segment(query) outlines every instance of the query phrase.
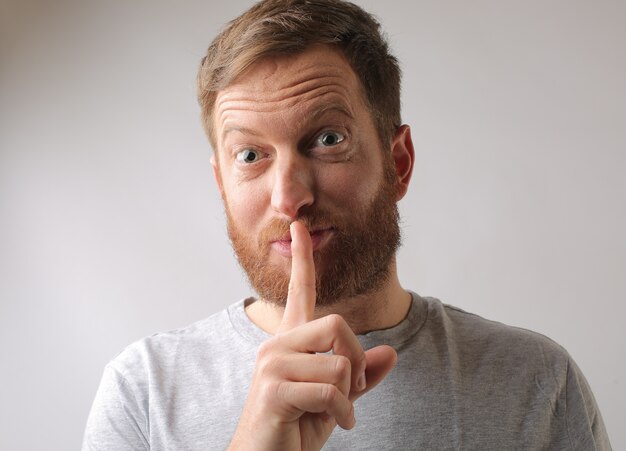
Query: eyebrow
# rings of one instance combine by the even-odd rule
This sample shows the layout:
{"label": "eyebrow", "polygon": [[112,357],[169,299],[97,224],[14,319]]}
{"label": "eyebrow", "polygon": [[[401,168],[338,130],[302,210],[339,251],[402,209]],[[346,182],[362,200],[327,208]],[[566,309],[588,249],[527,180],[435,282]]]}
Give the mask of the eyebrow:
{"label": "eyebrow", "polygon": [[[329,103],[321,106],[308,115],[307,116],[307,122],[315,122],[324,116],[330,113],[338,113],[351,119],[354,119],[354,116],[350,110],[350,109],[339,103]],[[240,133],[257,137],[261,136],[260,133],[251,128],[246,127],[234,124],[225,127],[222,133],[222,139],[225,139],[228,134],[232,132],[240,132]]]}
{"label": "eyebrow", "polygon": [[261,135],[253,129],[250,128],[237,125],[227,125],[222,133],[222,139],[226,139],[225,138],[229,133],[234,132],[240,132],[240,133],[259,137]]}
{"label": "eyebrow", "polygon": [[329,104],[325,104],[313,111],[310,117],[310,121],[314,122],[318,120],[325,115],[331,112],[336,112],[341,114],[351,119],[355,119],[351,111],[343,105],[338,103],[331,103]]}

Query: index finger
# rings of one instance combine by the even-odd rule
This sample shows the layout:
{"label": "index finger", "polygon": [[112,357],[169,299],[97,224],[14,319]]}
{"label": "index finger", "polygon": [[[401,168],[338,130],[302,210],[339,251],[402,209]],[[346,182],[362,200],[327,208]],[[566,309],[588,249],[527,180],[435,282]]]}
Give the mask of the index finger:
{"label": "index finger", "polygon": [[312,244],[309,232],[305,226],[300,221],[295,221],[290,224],[292,264],[290,281],[287,300],[282,320],[277,332],[284,332],[312,320],[314,316],[314,311],[316,299],[315,268],[313,257]]}

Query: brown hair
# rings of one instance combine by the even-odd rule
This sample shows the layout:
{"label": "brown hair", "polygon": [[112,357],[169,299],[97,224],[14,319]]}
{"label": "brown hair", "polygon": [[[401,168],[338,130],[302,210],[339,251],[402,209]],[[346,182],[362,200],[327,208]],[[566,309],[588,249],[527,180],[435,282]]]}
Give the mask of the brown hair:
{"label": "brown hair", "polygon": [[300,53],[316,43],[335,46],[341,50],[361,82],[365,99],[374,120],[381,142],[385,147],[390,143],[395,131],[400,125],[400,70],[397,59],[390,54],[387,42],[381,34],[379,22],[371,15],[355,4],[339,0],[265,0],[256,4],[229,24],[213,41],[201,63],[197,79],[202,121],[214,149],[216,145],[213,120],[213,110],[217,92],[225,88],[252,65],[265,57]]}

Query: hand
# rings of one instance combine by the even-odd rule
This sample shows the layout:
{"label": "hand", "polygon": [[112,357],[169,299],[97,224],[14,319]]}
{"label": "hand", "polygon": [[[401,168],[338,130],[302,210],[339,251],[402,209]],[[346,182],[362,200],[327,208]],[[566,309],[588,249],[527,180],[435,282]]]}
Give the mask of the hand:
{"label": "hand", "polygon": [[[355,423],[353,402],[380,382],[395,365],[396,352],[388,346],[380,346],[364,352],[357,338],[340,315],[330,315],[314,321],[315,295],[315,272],[310,235],[304,225],[296,221],[291,224],[292,248],[292,268],[287,302],[281,323],[275,336],[261,345],[248,398],[229,449],[280,450],[320,450],[337,424],[344,429],[351,429]],[[325,353],[332,350],[332,355],[315,353]]]}

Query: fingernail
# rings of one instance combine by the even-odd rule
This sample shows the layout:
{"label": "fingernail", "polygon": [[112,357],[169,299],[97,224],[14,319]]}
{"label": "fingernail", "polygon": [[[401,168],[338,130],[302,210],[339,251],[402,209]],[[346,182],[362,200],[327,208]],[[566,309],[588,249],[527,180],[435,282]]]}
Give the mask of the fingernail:
{"label": "fingernail", "polygon": [[366,380],[365,373],[362,373],[359,377],[357,381],[357,390],[359,391],[363,391],[366,387]]}

